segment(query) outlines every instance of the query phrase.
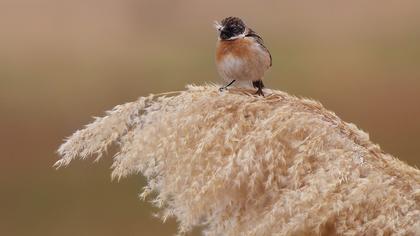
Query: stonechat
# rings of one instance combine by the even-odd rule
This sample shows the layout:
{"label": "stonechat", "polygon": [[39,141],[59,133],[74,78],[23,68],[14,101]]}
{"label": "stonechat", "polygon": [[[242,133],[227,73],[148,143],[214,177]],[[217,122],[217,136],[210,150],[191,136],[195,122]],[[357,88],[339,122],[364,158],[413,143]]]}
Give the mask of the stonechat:
{"label": "stonechat", "polygon": [[220,88],[220,92],[226,89],[236,81],[239,82],[252,82],[253,87],[258,89],[257,90],[256,94],[264,96],[263,90],[264,86],[262,81],[264,74],[272,65],[272,60],[270,52],[264,45],[262,37],[250,28],[238,17],[228,17],[219,22],[215,22],[215,27],[218,32],[218,40],[216,50],[216,64],[218,72],[223,79],[228,84]]}

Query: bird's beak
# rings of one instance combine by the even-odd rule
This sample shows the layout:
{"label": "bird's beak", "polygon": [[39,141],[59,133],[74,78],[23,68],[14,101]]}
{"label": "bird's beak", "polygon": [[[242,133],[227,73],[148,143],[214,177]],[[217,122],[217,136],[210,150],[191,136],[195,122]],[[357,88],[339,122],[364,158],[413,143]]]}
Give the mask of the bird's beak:
{"label": "bird's beak", "polygon": [[213,25],[216,30],[220,31],[224,28],[223,27],[218,21],[214,21],[214,24]]}

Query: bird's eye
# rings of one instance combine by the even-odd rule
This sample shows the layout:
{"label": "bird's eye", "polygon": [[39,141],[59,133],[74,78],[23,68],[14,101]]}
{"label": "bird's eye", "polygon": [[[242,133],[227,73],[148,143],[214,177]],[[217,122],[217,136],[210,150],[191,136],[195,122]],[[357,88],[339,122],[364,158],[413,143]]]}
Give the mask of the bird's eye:
{"label": "bird's eye", "polygon": [[234,32],[232,33],[238,34],[242,33],[243,29],[242,31],[242,27],[236,26],[238,27],[234,27],[232,31]]}

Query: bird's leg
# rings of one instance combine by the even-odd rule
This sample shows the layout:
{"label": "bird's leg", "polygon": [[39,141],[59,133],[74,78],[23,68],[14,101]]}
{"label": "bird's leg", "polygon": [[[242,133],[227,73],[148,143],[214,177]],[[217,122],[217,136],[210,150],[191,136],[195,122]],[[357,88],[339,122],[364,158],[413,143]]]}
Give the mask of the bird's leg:
{"label": "bird's leg", "polygon": [[233,80],[228,84],[219,88],[220,93],[221,92],[226,89],[236,81],[237,80]]}
{"label": "bird's leg", "polygon": [[258,89],[255,94],[265,97],[264,93],[263,92],[262,88],[258,88]]}
{"label": "bird's leg", "polygon": [[253,81],[253,84],[254,88],[257,88],[257,90],[255,94],[259,95],[264,97],[264,94],[262,88],[264,88],[264,84],[263,84],[262,80],[256,80],[258,81]]}

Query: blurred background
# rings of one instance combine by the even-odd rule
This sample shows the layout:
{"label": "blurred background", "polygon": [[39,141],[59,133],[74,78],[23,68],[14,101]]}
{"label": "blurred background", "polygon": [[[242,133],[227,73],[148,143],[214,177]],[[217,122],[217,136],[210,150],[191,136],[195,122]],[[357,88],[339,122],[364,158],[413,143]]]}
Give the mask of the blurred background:
{"label": "blurred background", "polygon": [[110,180],[111,153],[99,163],[93,164],[89,161],[76,161],[67,168],[57,171],[50,166],[59,158],[55,152],[65,137],[92,121],[92,116],[101,116],[105,110],[148,94],[183,89],[185,85],[219,81],[214,64],[216,33],[211,23],[229,15],[240,16],[263,37],[273,57],[273,67],[266,76],[266,86],[300,96],[314,98],[345,120],[370,133],[371,139],[386,151],[414,166],[420,164],[418,152],[420,125],[420,2],[415,0],[295,1],[219,1],[71,0],[0,0],[0,142],[1,146],[0,187],[0,235],[173,235],[176,231],[176,222],[171,220],[164,224],[151,216],[155,210],[146,202],[139,201],[138,195],[145,180],[140,176],[133,176],[119,182]]}

